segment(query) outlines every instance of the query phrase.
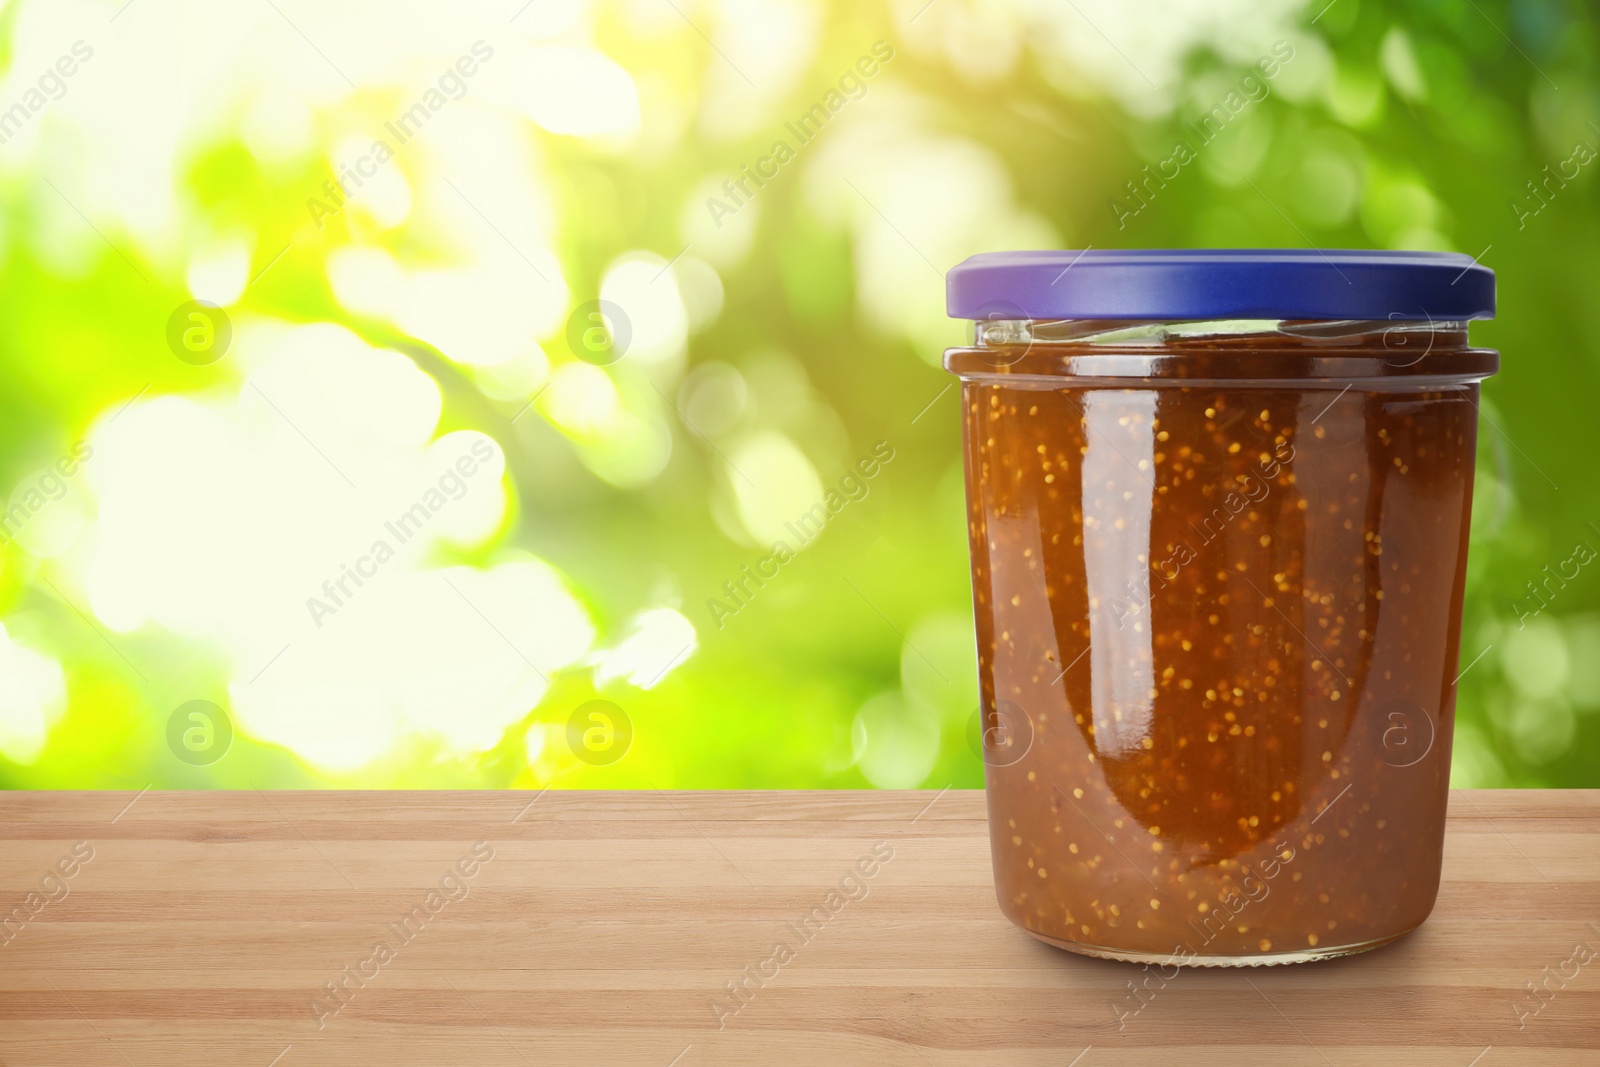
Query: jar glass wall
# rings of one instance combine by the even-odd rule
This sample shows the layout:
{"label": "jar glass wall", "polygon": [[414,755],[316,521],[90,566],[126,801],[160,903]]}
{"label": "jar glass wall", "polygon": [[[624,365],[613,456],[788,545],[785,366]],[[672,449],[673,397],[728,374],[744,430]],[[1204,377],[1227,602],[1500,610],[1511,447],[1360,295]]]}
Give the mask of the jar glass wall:
{"label": "jar glass wall", "polygon": [[1223,965],[1291,962],[1347,954],[1390,942],[1423,922],[1435,900],[1441,862],[1480,381],[1499,367],[1496,353],[1469,348],[1464,321],[1322,320],[1128,321],[1003,318],[979,322],[974,345],[946,353],[946,367],[961,376],[973,579],[994,867],[1001,909],[1031,934],[1073,951],[1123,959]]}

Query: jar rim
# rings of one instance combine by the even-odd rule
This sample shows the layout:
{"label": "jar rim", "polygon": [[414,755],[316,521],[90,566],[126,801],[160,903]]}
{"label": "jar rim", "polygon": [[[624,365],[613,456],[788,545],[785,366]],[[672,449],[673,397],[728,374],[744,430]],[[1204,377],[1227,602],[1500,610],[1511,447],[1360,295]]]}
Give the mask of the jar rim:
{"label": "jar rim", "polygon": [[945,351],[944,367],[964,379],[1025,378],[1062,385],[1062,379],[1171,381],[1193,386],[1212,381],[1278,387],[1322,381],[1390,390],[1404,380],[1407,388],[1476,382],[1499,372],[1499,353],[1470,346],[1465,321],[1429,322],[1221,320],[1175,323],[1131,323],[1111,320],[998,320],[976,323],[973,344]]}
{"label": "jar rim", "polygon": [[1182,345],[1187,343],[1257,345],[1270,336],[1288,344],[1364,345],[1375,337],[1387,347],[1405,347],[1413,337],[1424,338],[1429,349],[1445,344],[1463,348],[1467,341],[1467,321],[1442,319],[1410,320],[1238,318],[1230,319],[1166,319],[1160,320],[996,318],[974,321],[974,346],[985,347],[1012,345],[1057,344],[1139,347]]}

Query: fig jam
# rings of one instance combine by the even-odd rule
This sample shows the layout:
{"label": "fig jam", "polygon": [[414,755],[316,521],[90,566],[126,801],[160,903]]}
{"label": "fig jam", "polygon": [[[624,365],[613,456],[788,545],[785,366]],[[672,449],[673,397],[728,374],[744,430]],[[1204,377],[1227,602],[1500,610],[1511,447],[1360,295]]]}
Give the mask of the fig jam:
{"label": "fig jam", "polygon": [[993,857],[998,900],[1008,918],[1038,938],[1080,953],[1139,961],[1226,965],[1296,962],[1373,949],[1419,926],[1434,905],[1441,866],[1480,381],[1498,367],[1496,354],[1468,348],[1464,322],[1282,321],[1146,323],[1009,319],[982,323],[973,347],[948,351],[945,366],[961,376],[971,552]]}

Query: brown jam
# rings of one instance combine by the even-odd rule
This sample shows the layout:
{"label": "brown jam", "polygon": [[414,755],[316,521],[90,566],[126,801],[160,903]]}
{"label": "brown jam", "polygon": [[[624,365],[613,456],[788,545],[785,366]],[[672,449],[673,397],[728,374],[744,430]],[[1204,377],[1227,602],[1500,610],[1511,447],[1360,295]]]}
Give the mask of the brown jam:
{"label": "brown jam", "polygon": [[1497,356],[1465,348],[1465,332],[1432,336],[1425,358],[1399,360],[1377,335],[1318,339],[1278,334],[1110,347],[1068,341],[950,351],[946,366],[962,375],[970,529],[995,879],[1003,912],[1033,935],[1074,951],[1126,959],[1222,964],[1292,962],[1370,949],[1417,927],[1432,909],[1439,882],[1476,433],[1478,380],[1494,370]]}

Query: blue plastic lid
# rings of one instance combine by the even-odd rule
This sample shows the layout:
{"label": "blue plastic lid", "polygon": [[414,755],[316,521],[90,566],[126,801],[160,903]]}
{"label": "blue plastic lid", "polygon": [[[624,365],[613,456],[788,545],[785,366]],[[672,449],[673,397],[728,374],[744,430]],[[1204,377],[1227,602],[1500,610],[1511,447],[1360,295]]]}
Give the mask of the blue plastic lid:
{"label": "blue plastic lid", "polygon": [[1495,272],[1460,253],[1288,249],[1234,250],[1115,250],[1002,252],[973,255],[947,274],[947,313],[952,317],[970,319],[1110,319],[1465,320],[1495,316]]}

